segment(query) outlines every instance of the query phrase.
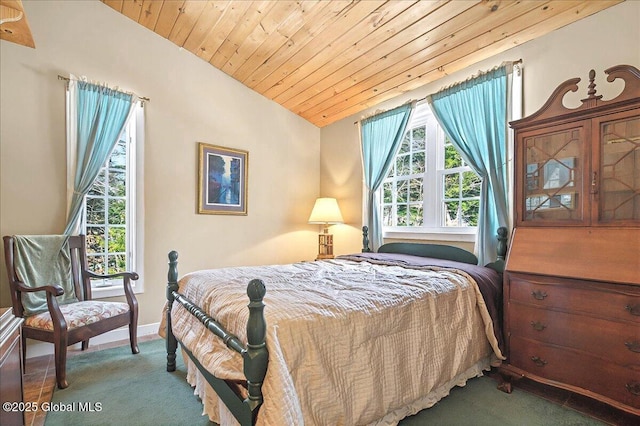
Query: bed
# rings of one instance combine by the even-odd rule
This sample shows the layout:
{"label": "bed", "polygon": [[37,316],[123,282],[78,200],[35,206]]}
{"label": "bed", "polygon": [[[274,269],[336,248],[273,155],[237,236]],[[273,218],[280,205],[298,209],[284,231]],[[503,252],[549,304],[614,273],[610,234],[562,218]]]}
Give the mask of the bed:
{"label": "bed", "polygon": [[498,259],[489,265],[479,267],[473,254],[451,246],[405,243],[384,244],[375,254],[368,249],[365,226],[362,252],[327,260],[281,265],[223,268],[188,273],[178,281],[177,252],[169,253],[167,300],[160,331],[167,343],[167,371],[175,371],[178,344],[187,365],[187,379],[203,402],[203,413],[218,424],[267,425],[345,425],[368,424],[390,425],[433,405],[457,385],[462,387],[468,379],[479,376],[502,360],[501,298],[507,228],[498,229]]}

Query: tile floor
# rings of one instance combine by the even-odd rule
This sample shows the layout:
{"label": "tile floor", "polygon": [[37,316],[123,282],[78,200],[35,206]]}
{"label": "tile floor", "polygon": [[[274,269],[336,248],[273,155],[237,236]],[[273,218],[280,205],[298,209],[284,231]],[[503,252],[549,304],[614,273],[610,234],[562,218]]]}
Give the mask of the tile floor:
{"label": "tile floor", "polygon": [[[585,413],[610,425],[619,426],[636,426],[640,424],[638,417],[583,396],[567,391],[544,385],[525,379],[514,383],[515,387],[538,395],[550,401],[574,410]],[[44,402],[50,402],[55,386],[55,365],[52,355],[29,358],[26,363],[26,370],[23,378],[24,388],[24,402],[38,402],[38,406]],[[25,413],[25,426],[41,426],[45,425],[46,412]],[[89,351],[95,351],[129,344],[128,340],[124,340],[107,344],[90,346]],[[68,350],[68,357],[84,353],[79,349],[70,348]],[[159,338],[156,334],[140,338],[139,342]],[[497,379],[497,375],[494,373],[490,375]]]}

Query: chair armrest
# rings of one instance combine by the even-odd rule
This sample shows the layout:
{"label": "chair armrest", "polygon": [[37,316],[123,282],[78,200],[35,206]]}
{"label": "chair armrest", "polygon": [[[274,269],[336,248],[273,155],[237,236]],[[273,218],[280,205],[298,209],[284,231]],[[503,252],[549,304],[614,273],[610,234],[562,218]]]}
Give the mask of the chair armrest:
{"label": "chair armrest", "polygon": [[26,287],[23,282],[15,281],[16,289],[22,292],[32,292],[45,291],[52,294],[54,296],[59,296],[64,294],[64,290],[61,286],[57,285],[50,285],[35,287]]}
{"label": "chair armrest", "polygon": [[35,287],[26,287],[21,281],[15,281],[14,283],[17,291],[22,292],[32,292],[45,291],[46,293],[47,307],[52,320],[54,330],[67,330],[67,324],[61,311],[60,310],[56,296],[60,296],[64,294],[64,289],[59,285],[50,285]]}
{"label": "chair armrest", "polygon": [[134,272],[122,272],[114,274],[103,275],[101,274],[97,274],[91,271],[85,270],[86,275],[90,278],[100,279],[123,278],[128,278],[131,280],[135,280],[139,279],[139,275]]}
{"label": "chair armrest", "polygon": [[124,272],[113,274],[104,275],[95,273],[88,270],[84,270],[83,272],[87,277],[92,278],[102,279],[119,278],[123,278],[123,285],[126,298],[132,312],[134,312],[137,319],[137,300],[131,285],[131,281],[134,280],[134,281],[139,279],[139,275],[134,272]]}

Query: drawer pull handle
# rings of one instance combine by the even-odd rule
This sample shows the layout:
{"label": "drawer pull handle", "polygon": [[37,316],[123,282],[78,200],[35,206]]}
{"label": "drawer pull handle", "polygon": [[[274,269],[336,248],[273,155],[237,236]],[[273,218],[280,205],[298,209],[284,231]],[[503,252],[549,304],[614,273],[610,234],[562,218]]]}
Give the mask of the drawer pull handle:
{"label": "drawer pull handle", "polygon": [[634,342],[626,342],[624,343],[627,348],[631,351],[633,352],[640,353],[640,342],[636,341],[632,341]]}
{"label": "drawer pull handle", "polygon": [[537,331],[543,331],[547,326],[538,321],[534,322],[535,321],[531,321],[531,326]]}
{"label": "drawer pull handle", "polygon": [[536,291],[532,291],[531,295],[536,299],[539,300],[543,300],[547,297],[547,293],[543,291],[537,290]]}
{"label": "drawer pull handle", "polygon": [[627,305],[625,306],[625,310],[629,311],[631,315],[638,316],[640,316],[640,304],[635,304],[637,305]]}
{"label": "drawer pull handle", "polygon": [[536,365],[540,367],[544,367],[547,363],[548,362],[536,356],[532,356],[531,359]]}
{"label": "drawer pull handle", "polygon": [[627,391],[636,396],[640,396],[640,382],[630,382],[625,385]]}

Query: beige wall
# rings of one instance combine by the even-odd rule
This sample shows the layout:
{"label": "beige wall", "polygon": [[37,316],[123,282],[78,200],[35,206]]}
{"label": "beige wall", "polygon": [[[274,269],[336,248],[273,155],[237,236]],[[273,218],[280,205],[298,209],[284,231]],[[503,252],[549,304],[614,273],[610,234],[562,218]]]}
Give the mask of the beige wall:
{"label": "beige wall", "polygon": [[[353,123],[373,110],[343,120],[321,130],[259,95],[185,51],[122,16],[96,0],[23,1],[36,44],[36,50],[0,41],[0,234],[60,233],[65,223],[65,188],[64,85],[56,76],[73,73],[116,85],[152,99],[146,109],[145,178],[145,240],[144,273],[145,293],[140,295],[141,325],[159,322],[165,291],[167,251],[179,250],[181,273],[200,268],[247,264],[280,263],[315,258],[317,228],[305,223],[316,195],[333,196],[339,200],[346,224],[333,226],[336,253],[359,251],[361,246],[362,176],[357,128]],[[592,67],[598,72],[597,89],[606,96],[617,90],[603,80],[602,69],[625,62],[640,67],[640,2],[628,1],[597,14],[383,104],[378,109],[389,109],[411,99],[419,99],[480,70],[489,69],[505,60],[524,59],[525,115],[537,111],[558,84],[572,77],[583,77],[580,92],[571,99],[574,103],[586,93],[585,78]],[[196,215],[197,141],[249,150],[250,156],[248,217]],[[3,262],[0,268],[0,306],[9,306],[6,273]]]}
{"label": "beige wall", "polygon": [[[421,99],[445,86],[468,78],[479,70],[488,70],[506,61],[523,60],[524,70],[524,115],[530,115],[540,108],[559,84],[571,78],[578,77],[582,78],[578,92],[567,95],[564,104],[575,107],[586,96],[589,70],[595,69],[597,73],[597,91],[608,99],[618,94],[622,87],[620,82],[613,84],[607,83],[603,70],[615,65],[628,64],[640,67],[640,1],[627,1],[568,26],[564,27],[536,40],[525,43],[499,55],[415,90],[362,113],[347,118],[321,129],[321,193],[336,195],[342,208],[347,224],[333,227],[336,252],[341,253],[359,250],[361,242],[360,231],[362,220],[362,176],[358,132],[355,122],[377,110],[385,110],[398,106],[411,99]],[[459,244],[468,249],[469,244]]]}
{"label": "beige wall", "polygon": [[[37,49],[0,41],[0,143],[0,231],[1,235],[59,233],[64,229],[66,209],[65,97],[64,83],[56,76],[72,73],[119,86],[151,99],[146,106],[146,129],[144,173],[144,294],[139,295],[141,325],[159,322],[165,295],[167,252],[174,249],[180,252],[179,270],[183,273],[199,268],[288,262],[313,259],[317,251],[317,227],[305,223],[319,191],[320,132],[318,128],[243,86],[200,59],[137,24],[98,1],[27,1],[23,2]],[[249,185],[248,216],[217,216],[196,214],[197,142],[205,142],[249,151]],[[10,306],[6,271],[2,261],[0,306]]]}

